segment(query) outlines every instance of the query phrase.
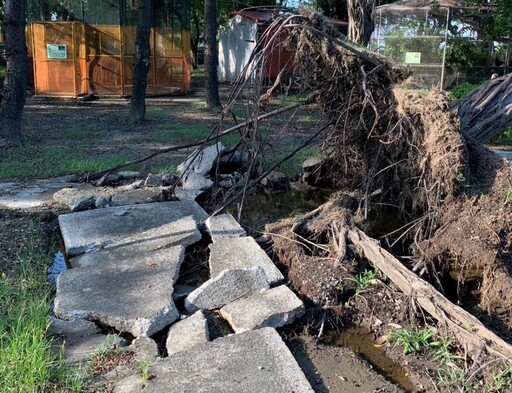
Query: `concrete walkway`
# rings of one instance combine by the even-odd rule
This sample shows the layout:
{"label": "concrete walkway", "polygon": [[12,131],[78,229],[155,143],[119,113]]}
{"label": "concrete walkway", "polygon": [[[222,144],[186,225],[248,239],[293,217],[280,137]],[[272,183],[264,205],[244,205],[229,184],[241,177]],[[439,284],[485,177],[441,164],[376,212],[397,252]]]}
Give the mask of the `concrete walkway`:
{"label": "concrete walkway", "polygon": [[[248,237],[232,216],[225,215],[209,220],[200,206],[195,201],[175,201],[102,208],[61,215],[59,221],[66,252],[73,267],[57,276],[54,325],[61,327],[70,324],[69,330],[60,328],[58,336],[74,345],[65,348],[65,356],[69,361],[86,360],[100,340],[97,326],[129,334],[137,339],[125,349],[139,354],[140,340],[147,343],[143,347],[151,353],[156,345],[151,338],[155,334],[159,337],[170,329],[167,347],[168,357],[162,358],[163,353],[150,355],[149,378],[142,378],[138,364],[105,377],[116,392],[226,392],[313,392],[309,383],[275,328],[292,323],[304,313],[302,301],[282,283],[283,276],[254,240]],[[186,252],[203,238],[207,230],[207,239],[215,239],[210,245],[210,279],[191,288],[184,304],[175,303],[175,291]],[[235,333],[209,341],[211,327],[207,312],[221,310],[226,322]],[[194,261],[188,260],[188,269],[193,268]],[[120,337],[112,341],[119,345]]]}

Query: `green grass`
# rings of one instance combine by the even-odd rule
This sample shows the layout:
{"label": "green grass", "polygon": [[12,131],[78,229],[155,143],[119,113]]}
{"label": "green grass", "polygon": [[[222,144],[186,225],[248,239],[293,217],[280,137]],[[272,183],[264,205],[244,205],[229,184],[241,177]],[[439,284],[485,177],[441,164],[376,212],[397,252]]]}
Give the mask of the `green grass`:
{"label": "green grass", "polygon": [[406,355],[411,353],[420,352],[427,349],[433,348],[437,348],[441,346],[441,341],[433,341],[433,331],[430,329],[418,329],[414,328],[410,329],[404,328],[394,330],[391,335],[391,339],[394,343],[394,346],[401,346],[404,354]]}
{"label": "green grass", "polygon": [[194,68],[191,72],[191,78],[194,79],[198,79],[203,78],[205,77],[205,73],[204,70],[196,69],[194,71]]}
{"label": "green grass", "polygon": [[[308,158],[320,154],[320,149],[315,146],[308,146],[298,152],[288,160],[282,163],[276,170],[281,172],[289,176],[294,176],[302,172],[302,163]],[[294,151],[299,146],[295,145],[292,145],[278,150],[273,156],[264,158],[263,165],[265,169],[270,167]]]}
{"label": "green grass", "polygon": [[354,276],[346,278],[347,280],[353,282],[356,287],[356,293],[358,294],[376,283],[382,282],[387,278],[380,271],[375,269],[376,270],[366,270]]}
{"label": "green grass", "polygon": [[149,120],[169,120],[169,121],[173,118],[172,111],[173,110],[155,107],[147,107],[146,112],[146,119]]}
{"label": "green grass", "polygon": [[[46,281],[46,271],[50,258],[40,243],[44,237],[37,227],[41,224],[35,219],[30,222],[30,226],[19,229],[31,234],[19,244],[15,244],[11,237],[2,237],[0,245],[2,249],[7,247],[20,251],[15,252],[9,251],[2,252],[2,271],[0,277],[0,391],[18,393],[52,391],[75,391],[81,385],[71,372],[64,371],[64,367],[50,340],[47,336],[47,329],[49,325],[50,301],[53,293]],[[5,257],[14,257],[16,262],[6,270]],[[1,231],[10,232],[4,225],[9,225],[9,220],[3,220]]]}
{"label": "green grass", "polygon": [[505,145],[512,146],[512,126],[511,126],[502,131],[501,133],[491,140],[491,144],[500,145]]}
{"label": "green grass", "polygon": [[[197,140],[205,139],[210,134],[210,129],[203,125],[185,124],[173,124],[166,129],[158,131],[156,134],[151,136],[151,141],[162,143],[175,143],[176,139]],[[235,133],[220,137],[220,141],[227,146],[233,146],[239,139],[239,135]]]}
{"label": "green grass", "polygon": [[48,147],[27,146],[10,151],[0,159],[0,180],[17,178],[18,179],[27,179],[51,177],[73,173],[83,173],[100,171],[116,165],[122,164],[130,159],[130,157],[118,154],[107,157],[88,157],[85,152],[76,151],[75,149],[62,147]]}
{"label": "green grass", "polygon": [[104,132],[100,130],[72,128],[64,131],[64,138],[71,140],[82,141],[88,141],[86,140],[92,141],[96,138],[105,136]]}

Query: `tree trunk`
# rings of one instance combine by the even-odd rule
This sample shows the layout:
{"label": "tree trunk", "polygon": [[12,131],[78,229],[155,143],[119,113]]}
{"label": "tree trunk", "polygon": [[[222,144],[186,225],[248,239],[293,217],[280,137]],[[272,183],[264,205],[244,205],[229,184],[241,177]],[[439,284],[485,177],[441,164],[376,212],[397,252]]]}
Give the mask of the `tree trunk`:
{"label": "tree trunk", "polygon": [[374,23],[372,17],[373,8],[374,4],[374,0],[347,0],[347,6],[349,27],[348,36],[349,40],[363,46],[367,46],[370,40],[371,35],[374,29]]}
{"label": "tree trunk", "polygon": [[492,80],[486,84],[474,90],[456,103],[454,107],[458,112],[463,133],[472,139],[485,143],[502,132],[503,130],[512,125],[512,73]]}
{"label": "tree trunk", "polygon": [[25,38],[25,2],[17,0],[8,0],[4,2],[4,20],[3,24],[5,33],[5,51],[7,62],[7,69],[3,91],[3,96],[0,105],[0,147],[21,146],[22,142],[21,133],[21,123],[23,111],[26,99],[26,92],[28,73],[28,67],[27,50]]}
{"label": "tree trunk", "polygon": [[206,92],[206,101],[207,109],[219,109],[221,106],[218,89],[218,79],[217,74],[218,62],[217,33],[218,26],[217,17],[217,0],[205,0],[204,4],[205,10],[205,31],[204,35],[205,49],[205,72],[206,80],[205,84]]}
{"label": "tree trunk", "polygon": [[150,54],[151,56],[150,39],[151,11],[151,0],[138,0],[137,4],[138,14],[136,36],[136,42],[134,60],[134,77],[132,90],[130,114],[133,121],[139,123],[144,121],[146,109],[145,103],[145,99],[147,83],[147,77],[150,67]]}
{"label": "tree trunk", "polygon": [[192,63],[193,69],[197,70],[199,65],[198,62],[198,48],[200,37],[200,26],[199,17],[198,13],[195,11],[192,13],[193,27],[195,35],[191,38],[191,50],[193,55],[192,58]]}

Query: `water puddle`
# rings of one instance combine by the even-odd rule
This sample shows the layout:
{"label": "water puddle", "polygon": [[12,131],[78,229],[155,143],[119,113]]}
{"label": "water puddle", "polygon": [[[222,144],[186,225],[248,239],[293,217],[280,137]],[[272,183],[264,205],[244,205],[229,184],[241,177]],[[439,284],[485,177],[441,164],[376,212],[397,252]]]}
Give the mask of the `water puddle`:
{"label": "water puddle", "polygon": [[52,283],[55,283],[57,276],[64,271],[66,271],[68,268],[64,254],[60,251],[55,253],[55,254],[51,264],[47,271],[47,280]]}
{"label": "water puddle", "polygon": [[392,360],[379,348],[375,346],[374,335],[370,332],[360,326],[350,326],[340,332],[333,333],[324,340],[326,344],[336,346],[349,348],[365,359],[369,363],[373,366],[375,370],[391,382],[398,385],[403,389],[408,392],[414,391],[416,387],[408,377],[406,370]]}
{"label": "water puddle", "polygon": [[[246,197],[242,206],[241,222],[249,229],[262,230],[265,224],[289,217],[306,213],[316,208],[326,201],[333,191],[325,189],[313,189],[304,191],[291,190],[279,193],[272,194],[262,193],[254,194]],[[234,217],[238,219],[238,209],[235,205],[227,209]]]}

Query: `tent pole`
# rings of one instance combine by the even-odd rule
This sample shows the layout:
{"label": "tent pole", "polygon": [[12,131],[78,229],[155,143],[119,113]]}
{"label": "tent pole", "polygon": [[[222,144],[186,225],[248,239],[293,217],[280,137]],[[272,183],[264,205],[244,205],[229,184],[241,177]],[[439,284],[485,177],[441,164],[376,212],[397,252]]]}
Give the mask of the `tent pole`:
{"label": "tent pole", "polygon": [[450,15],[450,7],[448,7],[447,10],[447,14],[445,30],[445,38],[444,42],[445,44],[443,49],[442,64],[441,74],[440,89],[443,90],[444,88],[445,68],[446,53],[447,49],[448,28],[449,21]]}

